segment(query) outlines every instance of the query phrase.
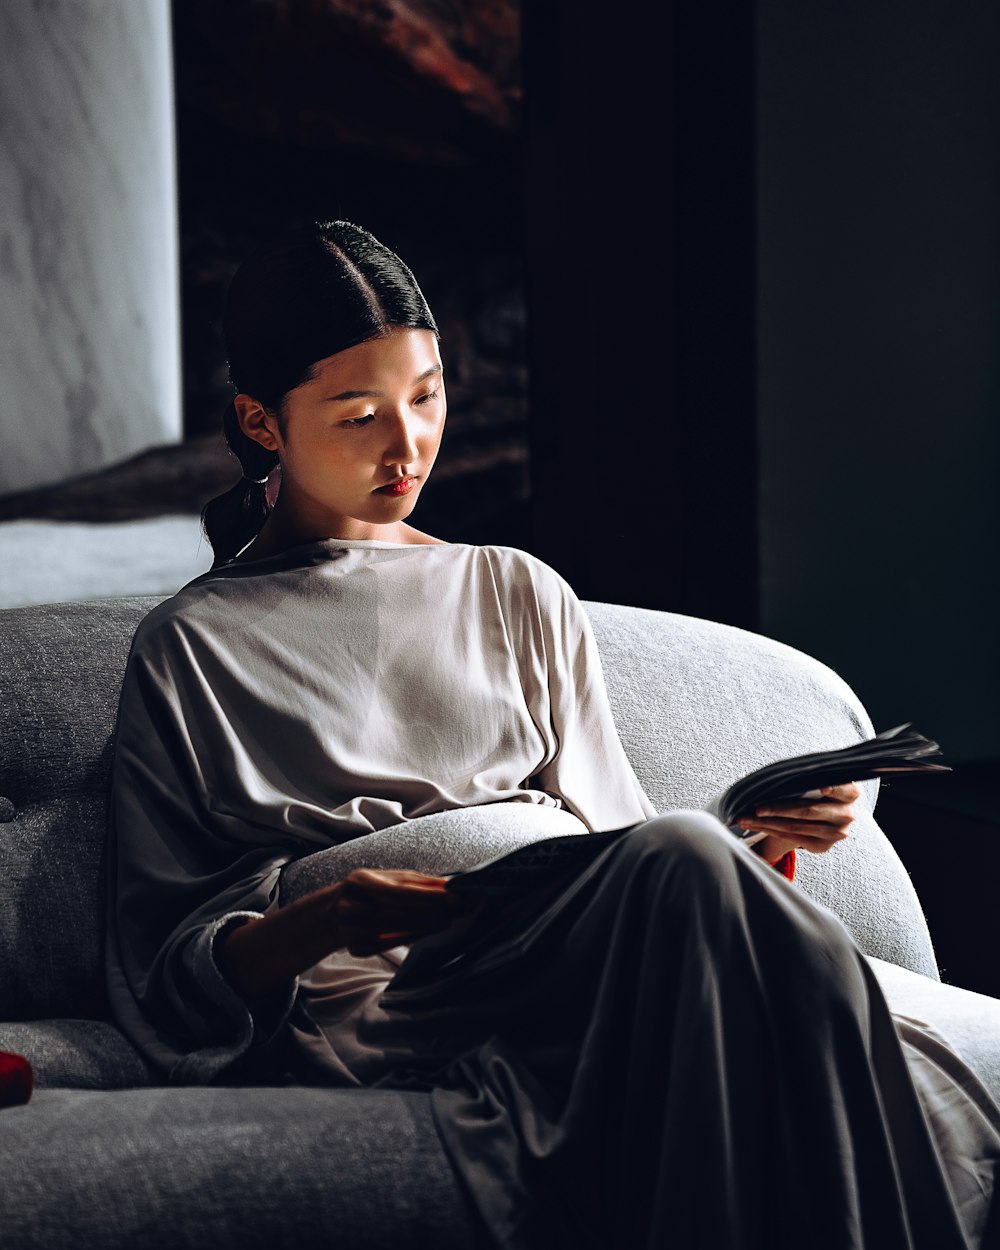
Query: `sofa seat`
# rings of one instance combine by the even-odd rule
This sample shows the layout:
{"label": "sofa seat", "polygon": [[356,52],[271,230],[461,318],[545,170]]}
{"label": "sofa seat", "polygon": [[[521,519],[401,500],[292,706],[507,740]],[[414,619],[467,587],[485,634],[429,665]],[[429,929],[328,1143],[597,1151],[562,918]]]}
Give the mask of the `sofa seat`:
{"label": "sofa seat", "polygon": [[119,1029],[108,1021],[65,1018],[0,1023],[0,1050],[16,1052],[31,1062],[36,1088],[64,1087],[93,1090],[104,1090],[147,1086],[160,1083],[160,1078]]}
{"label": "sofa seat", "polygon": [[253,1089],[177,1087],[106,1092],[60,1089],[38,1089],[28,1105],[3,1111],[4,1173],[3,1250],[44,1250],[71,1245],[75,1250],[218,1250],[219,1245],[264,1248],[325,1246],[372,1250],[473,1250],[483,1236],[447,1161],[433,1125],[429,1095],[410,1091],[292,1087]]}
{"label": "sofa seat", "polygon": [[[121,680],[135,627],[158,599],[147,597],[0,610],[4,649],[0,667],[0,1001],[13,1022],[0,1024],[0,1048],[24,1054],[34,1066],[37,1086],[29,1104],[0,1111],[0,1245],[6,1250],[243,1250],[249,1247],[354,1250],[473,1250],[491,1245],[439,1142],[426,1092],[285,1085],[163,1086],[110,1020],[102,953],[107,902],[105,849],[112,736]],[[864,706],[837,673],[781,643],[713,622],[621,605],[584,602],[595,633],[616,727],[640,782],[657,812],[703,807],[742,774],[781,757],[853,743],[875,732]],[[836,913],[869,958],[895,1012],[927,1022],[954,1045],[995,1096],[1000,1098],[1000,1002],[940,983],[931,938],[911,879],[873,816],[878,785],[867,782],[852,836],[825,855],[801,856],[794,888]],[[450,871],[459,833],[482,851],[489,836],[504,838],[487,853],[554,832],[551,812],[527,829],[536,812],[506,811],[504,829],[464,808],[371,840],[363,837],[298,861],[281,875],[281,903],[310,888],[310,873],[329,879],[363,863]]]}
{"label": "sofa seat", "polygon": [[930,1026],[947,1040],[979,1078],[996,1101],[1000,1101],[1000,1000],[962,988],[945,984],[881,959],[868,958],[890,1007],[894,1012]]}

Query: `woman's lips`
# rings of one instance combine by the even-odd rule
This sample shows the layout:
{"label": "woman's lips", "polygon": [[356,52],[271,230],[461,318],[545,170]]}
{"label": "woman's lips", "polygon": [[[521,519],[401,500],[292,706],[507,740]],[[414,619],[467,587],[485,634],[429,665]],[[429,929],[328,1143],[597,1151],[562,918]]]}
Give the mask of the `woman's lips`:
{"label": "woman's lips", "polygon": [[393,496],[403,496],[409,493],[414,488],[415,482],[415,478],[411,476],[377,489],[376,493],[381,493]]}

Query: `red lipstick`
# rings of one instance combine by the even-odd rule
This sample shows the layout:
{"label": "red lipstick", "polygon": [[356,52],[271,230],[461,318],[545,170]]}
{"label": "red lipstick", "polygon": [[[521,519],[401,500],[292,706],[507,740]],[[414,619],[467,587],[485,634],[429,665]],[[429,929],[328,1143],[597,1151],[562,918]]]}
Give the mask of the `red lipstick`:
{"label": "red lipstick", "polygon": [[401,479],[377,489],[376,493],[381,493],[396,497],[408,495],[414,487],[415,483],[414,477],[410,476]]}

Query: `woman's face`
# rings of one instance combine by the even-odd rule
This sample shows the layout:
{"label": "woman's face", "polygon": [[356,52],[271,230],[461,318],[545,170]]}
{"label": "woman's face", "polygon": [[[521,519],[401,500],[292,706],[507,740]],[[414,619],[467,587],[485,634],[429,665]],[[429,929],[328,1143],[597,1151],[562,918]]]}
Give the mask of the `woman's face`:
{"label": "woman's face", "polygon": [[[313,378],[286,394],[281,424],[261,409],[255,433],[252,419],[243,430],[279,454],[282,470],[279,509],[301,534],[363,539],[389,536],[386,526],[398,526],[412,511],[438,453],[447,411],[438,341],[431,331],[395,328],[382,338],[370,340],[319,361],[313,368]],[[405,478],[399,495],[383,488]]]}

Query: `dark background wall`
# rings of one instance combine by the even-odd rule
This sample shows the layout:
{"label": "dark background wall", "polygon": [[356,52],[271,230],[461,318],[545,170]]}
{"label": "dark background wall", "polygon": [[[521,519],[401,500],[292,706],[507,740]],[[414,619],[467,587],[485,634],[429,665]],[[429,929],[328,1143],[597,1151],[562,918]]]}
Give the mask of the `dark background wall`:
{"label": "dark background wall", "polygon": [[1000,8],[989,2],[794,5],[780,0],[758,0],[757,151],[761,628],[825,659],[857,685],[876,720],[887,724],[911,717],[945,742],[955,761],[1000,756],[998,615],[1000,611],[1000,99]]}
{"label": "dark background wall", "polygon": [[583,597],[690,613],[752,627],[757,619],[756,458],[754,421],[753,6],[731,3],[711,7],[687,3],[651,10],[634,23],[612,22],[594,6],[525,6],[527,268],[531,335],[533,539],[540,554],[563,572]]}
{"label": "dark background wall", "polygon": [[119,473],[0,500],[0,516],[117,517],[196,508],[232,475],[218,433],[228,389],[220,323],[225,287],[239,260],[268,233],[313,217],[352,217],[395,246],[416,271],[442,326],[450,399],[448,435],[416,520],[441,537],[526,546],[558,568],[584,598],[635,603],[756,628],[826,660],[854,686],[880,726],[911,718],[984,779],[1000,755],[997,544],[1000,531],[1000,254],[1000,10],[989,0],[795,4],[788,0],[678,0],[627,19],[590,4],[401,0],[388,7],[343,0],[172,0],[182,296],[185,446]]}
{"label": "dark background wall", "polygon": [[528,411],[521,203],[522,162],[519,10],[514,0],[487,5],[444,5],[425,0],[391,6],[320,2],[246,4],[243,0],[173,0],[186,430],[190,438],[216,432],[229,392],[220,321],[226,287],[238,263],[265,237],[290,226],[317,219],[348,218],[367,228],[400,253],[419,278],[440,325],[449,391],[448,432],[416,522],[447,539],[526,545]]}
{"label": "dark background wall", "polygon": [[371,228],[412,264],[440,321],[449,380],[449,431],[415,523],[448,539],[521,545],[554,565],[586,599],[626,602],[725,621],[777,637],[828,662],[855,688],[881,727],[912,718],[960,768],[930,788],[887,787],[878,813],[916,879],[955,979],[1000,989],[960,963],[963,950],[990,942],[975,930],[997,862],[1000,677],[995,640],[998,603],[1000,320],[1000,12],[991,0],[848,2],[685,0],[628,13],[565,0],[359,4],[351,0],[173,0],[186,444],[90,480],[0,501],[0,516],[115,518],[197,507],[232,479],[217,428],[229,389],[219,327],[225,287],[238,261],[265,234],[305,219],[343,215]]}
{"label": "dark background wall", "polygon": [[956,773],[929,783],[884,785],[878,813],[924,900],[945,978],[988,992],[1000,992],[992,949],[993,883],[1000,868],[1000,675],[996,644],[998,606],[1000,317],[999,11],[988,3],[725,3],[709,6],[676,2],[634,23],[611,23],[574,5],[530,7],[525,14],[527,272],[532,403],[532,543],[584,596],[672,610],[754,628],[825,660],[855,688],[881,729],[907,719],[941,741]]}
{"label": "dark background wall", "polygon": [[1000,757],[997,543],[1000,538],[1000,263],[1000,10],[988,3],[810,4],[760,0],[756,6],[675,4],[654,26],[616,24],[547,6],[526,13],[529,312],[539,323],[533,339],[533,542],[586,596],[642,603],[757,628],[822,658],[845,676],[883,727],[910,718],[941,738],[954,761]]}
{"label": "dark background wall", "polygon": [[910,870],[928,915],[944,979],[997,995],[993,892],[1000,866],[1000,663],[997,646],[1000,601],[1000,140],[1000,9],[988,0],[797,4],[782,0],[758,0],[756,31],[756,310],[760,630],[826,660],[856,688],[880,727],[908,719],[940,740],[956,772],[930,782],[883,785],[877,816]]}

